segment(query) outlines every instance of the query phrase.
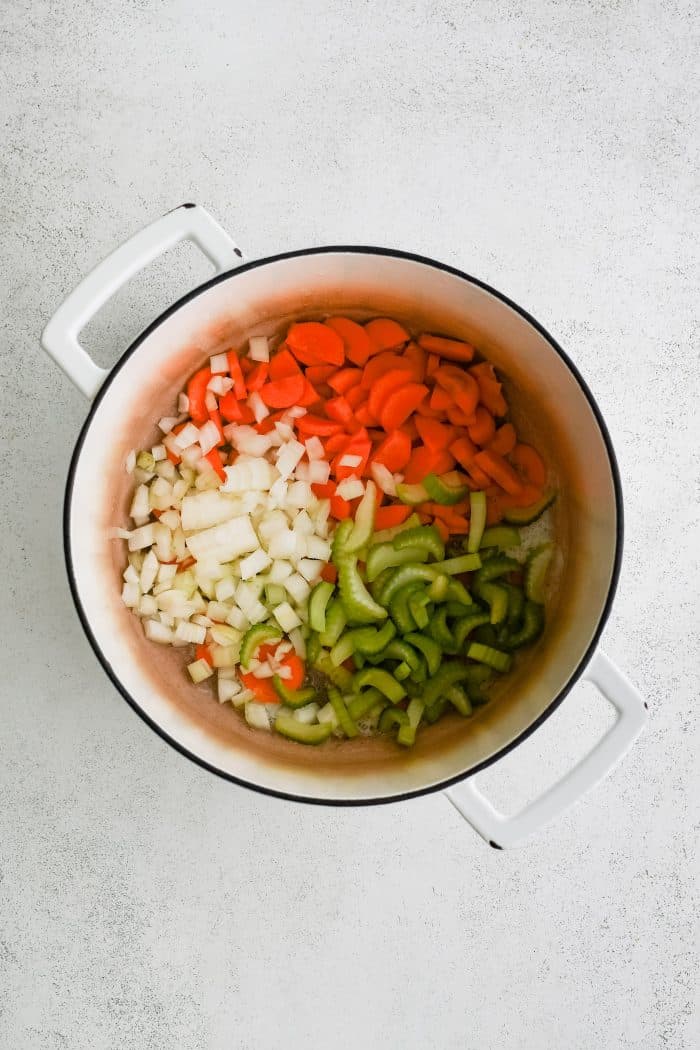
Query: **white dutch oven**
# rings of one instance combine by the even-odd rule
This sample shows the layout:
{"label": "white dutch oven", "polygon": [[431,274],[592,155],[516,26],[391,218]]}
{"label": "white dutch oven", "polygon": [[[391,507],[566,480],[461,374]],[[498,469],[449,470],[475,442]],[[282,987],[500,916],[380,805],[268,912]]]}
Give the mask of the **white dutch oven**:
{"label": "white dutch oven", "polygon": [[[556,342],[534,319],[500,293],[456,269],[410,253],[365,247],[336,247],[309,249],[249,262],[205,210],[188,203],[157,220],[105,259],[60,306],[43,333],[42,345],[92,403],[74,453],[68,477],[64,519],[66,561],[72,593],[88,639],[112,682],[143,719],[175,748],[209,770],[236,783],[287,799],[342,805],[395,801],[440,789],[488,842],[501,848],[515,845],[574,801],[612,768],[640,733],[646,718],[643,698],[597,646],[615,591],[622,550],[622,499],[613,451],[602,417],[586,385]],[[270,734],[250,732],[236,712],[189,684],[173,662],[178,656],[144,640],[139,624],[120,601],[121,546],[110,539],[110,527],[125,522],[128,479],[122,467],[127,450],[153,440],[153,420],[171,412],[177,390],[210,352],[243,340],[252,331],[273,332],[293,316],[309,317],[349,311],[361,316],[389,314],[416,328],[441,330],[476,343],[503,374],[517,421],[536,438],[554,465],[561,494],[554,516],[560,560],[545,635],[504,684],[501,696],[466,723],[447,719],[426,730],[409,756],[379,740],[306,750]],[[472,776],[525,739],[555,709],[581,677],[592,681],[616,710],[617,719],[605,736],[566,776],[515,816],[500,815],[477,789]],[[120,286],[162,253],[184,239],[194,241],[216,267],[216,276],[164,312],[126,351],[111,372],[97,367],[77,341],[84,325]]]}

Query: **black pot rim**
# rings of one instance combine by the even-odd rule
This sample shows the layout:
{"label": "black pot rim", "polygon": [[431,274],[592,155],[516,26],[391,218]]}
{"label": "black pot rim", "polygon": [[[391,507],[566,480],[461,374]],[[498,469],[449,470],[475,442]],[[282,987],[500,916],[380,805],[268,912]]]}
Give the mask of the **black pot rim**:
{"label": "black pot rim", "polygon": [[[397,249],[357,245],[330,245],[285,252],[243,263],[210,279],[182,297],[160,314],[130,345],[112,369],[91,405],[78,437],[68,471],[63,510],[63,539],[66,568],[72,596],[81,624],[91,646],[109,679],[129,705],[153,731],[178,752],[202,768],[227,781],[269,796],[300,803],[341,807],[380,805],[403,801],[444,790],[480,772],[502,758],[526,739],[553,714],[580,678],[596,648],[609,615],[618,585],[622,558],[624,530],[622,489],[618,465],[610,436],[602,414],[592,393],[577,368],[553,336],[529,313],[508,297],[483,281],[457,268],[422,255]],[[577,382],[594,415],[606,448],[614,488],[616,508],[616,546],[609,588],[591,642],[565,685],[542,713],[511,742],[491,756],[465,771],[430,785],[394,795],[355,799],[318,798],[280,791],[244,779],[219,769],[195,754],[164,731],[145,711],[123,685],[103,653],[92,630],[79,596],[70,543],[70,513],[75,477],[83,445],[92,420],[118,372],[137,349],[162,323],[184,305],[217,284],[244,272],[286,259],[332,253],[346,253],[385,256],[416,262],[453,275],[487,292],[511,308],[543,336],[565,364]]]}

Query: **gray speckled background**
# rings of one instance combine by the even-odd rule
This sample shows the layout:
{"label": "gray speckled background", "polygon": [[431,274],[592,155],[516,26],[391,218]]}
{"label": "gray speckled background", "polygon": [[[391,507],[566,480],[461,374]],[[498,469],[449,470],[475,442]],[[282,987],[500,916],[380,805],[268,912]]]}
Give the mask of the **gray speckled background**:
{"label": "gray speckled background", "polygon": [[[684,0],[558,2],[279,0],[5,2],[0,12],[2,148],[2,531],[6,552],[0,790],[0,1044],[13,1050],[309,1047],[512,1050],[686,1050],[698,1044],[694,1005],[697,863],[692,830],[698,816],[692,781],[697,744],[698,596],[698,107],[698,23]],[[490,851],[441,796],[370,810],[326,810],[285,804],[221,783],[172,752],[135,717],[102,675],[73,613],[62,564],[60,520],[64,474],[87,405],[37,347],[47,317],[90,266],[145,222],[189,198],[208,206],[252,256],[321,242],[392,244],[436,256],[483,277],[527,307],[560,338],[588,379],[612,429],[626,489],[628,539],[619,595],[604,639],[606,648],[650,698],[648,733],[609,779],[523,851]],[[608,723],[608,710],[589,688],[579,690],[520,751],[479,779],[497,803],[512,808],[567,767]],[[135,283],[91,325],[85,341],[106,362],[163,306],[207,272],[195,253],[182,250]]]}

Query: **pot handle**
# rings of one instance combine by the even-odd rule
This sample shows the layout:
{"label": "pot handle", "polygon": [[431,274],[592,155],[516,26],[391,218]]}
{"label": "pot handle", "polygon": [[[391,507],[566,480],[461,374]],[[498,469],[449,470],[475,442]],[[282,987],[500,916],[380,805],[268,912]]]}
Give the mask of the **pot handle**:
{"label": "pot handle", "polygon": [[505,849],[523,844],[526,838],[556,817],[608,774],[629,749],[644,727],[647,717],[647,705],[638,691],[621,671],[602,651],[597,650],[583,674],[617,710],[618,716],[612,727],[580,762],[544,793],[513,816],[507,816],[496,810],[475,785],[473,777],[450,788],[444,793],[468,823],[494,848]]}
{"label": "pot handle", "polygon": [[58,308],[41,334],[41,345],[83,394],[90,400],[94,399],[110,371],[95,364],[79,342],[79,333],[110,297],[137,273],[163,253],[184,240],[191,240],[210,260],[218,273],[233,268],[242,261],[242,253],[231,238],[203,207],[190,203],[185,203],[154,221],[116,249],[93,269]]}

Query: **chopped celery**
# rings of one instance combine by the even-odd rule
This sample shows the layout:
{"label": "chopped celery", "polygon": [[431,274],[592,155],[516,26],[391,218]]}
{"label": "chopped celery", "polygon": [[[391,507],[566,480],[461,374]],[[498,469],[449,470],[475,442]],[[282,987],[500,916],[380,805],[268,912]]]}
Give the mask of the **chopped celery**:
{"label": "chopped celery", "polygon": [[515,525],[527,525],[532,523],[542,516],[543,513],[552,505],[556,498],[556,493],[553,489],[544,494],[540,500],[530,506],[523,508],[511,508],[504,511],[504,519],[507,523]]}
{"label": "chopped celery", "polygon": [[515,548],[519,546],[521,541],[520,532],[516,527],[499,525],[490,527],[485,529],[481,538],[480,548],[484,549],[493,547],[503,550]]}
{"label": "chopped celery", "polygon": [[508,610],[508,591],[497,583],[491,582],[475,582],[473,590],[477,598],[488,605],[490,612],[490,624],[495,625],[502,623],[506,618]]}
{"label": "chopped celery", "polygon": [[330,659],[329,653],[323,648],[314,662],[314,667],[327,677],[333,684],[343,692],[347,692],[351,690],[353,682],[353,677],[352,673],[342,666],[335,666]]}
{"label": "chopped celery", "polygon": [[354,691],[360,691],[366,686],[376,687],[393,703],[398,703],[406,694],[404,687],[398,682],[393,677],[389,672],[378,668],[366,668],[354,674],[352,682]]}
{"label": "chopped celery", "polygon": [[398,743],[404,746],[412,746],[415,742],[416,732],[425,711],[425,705],[419,698],[414,698],[409,703],[406,711],[408,723],[400,726],[397,736]]}
{"label": "chopped celery", "polygon": [[437,672],[440,666],[442,656],[440,648],[435,640],[420,633],[410,633],[405,636],[406,641],[421,652],[425,658],[428,668],[429,673],[433,675]]}
{"label": "chopped celery", "polygon": [[507,672],[511,668],[512,659],[509,654],[498,650],[490,646],[476,642],[472,642],[469,646],[466,654],[468,658],[487,665],[497,671],[503,673]]}
{"label": "chopped celery", "polygon": [[460,684],[455,683],[446,691],[445,695],[447,699],[456,709],[461,714],[465,717],[470,716],[473,712],[473,708],[470,700],[464,688]]}
{"label": "chopped celery", "polygon": [[432,582],[438,574],[435,566],[415,563],[409,563],[393,570],[376,598],[382,606],[387,606],[393,596],[404,586],[415,581],[424,582]]}
{"label": "chopped celery", "polygon": [[366,561],[366,576],[369,583],[377,579],[385,569],[398,566],[410,562],[423,562],[428,560],[428,551],[423,549],[419,546],[408,546],[397,549],[393,543],[386,543],[372,546],[368,553]]}
{"label": "chopped celery", "polygon": [[357,628],[349,632],[354,644],[354,651],[364,656],[373,656],[381,652],[396,634],[396,629],[392,621],[388,620],[379,628],[369,627]]}
{"label": "chopped celery", "polygon": [[540,604],[544,603],[547,572],[553,555],[553,547],[551,543],[545,543],[532,550],[528,556],[525,571],[525,594],[530,601]]}
{"label": "chopped celery", "polygon": [[426,560],[418,557],[411,560],[418,561],[427,560],[427,556],[431,554],[435,561],[441,561],[444,557],[444,544],[439,532],[433,524],[429,526],[421,526],[402,532],[393,540],[392,545],[396,551],[403,551],[409,548],[418,548],[426,552]]}
{"label": "chopped celery", "polygon": [[241,640],[240,657],[240,665],[244,670],[248,668],[251,660],[260,645],[282,640],[282,633],[275,625],[262,623],[253,626],[248,629]]}
{"label": "chopped celery", "polygon": [[423,485],[430,499],[437,503],[450,506],[456,504],[465,499],[469,491],[468,485],[461,479],[465,477],[457,472],[451,472],[440,476],[430,473],[424,478]]}
{"label": "chopped celery", "polygon": [[272,681],[275,690],[283,703],[289,707],[295,709],[303,707],[313,701],[316,695],[316,690],[312,687],[308,687],[297,690],[289,689],[279,675],[274,675]]}
{"label": "chopped celery", "polygon": [[338,582],[341,602],[348,621],[359,623],[370,623],[387,618],[387,612],[383,605],[375,601],[367,589],[358,571],[357,560],[354,555],[344,555],[338,563]]}
{"label": "chopped celery", "polygon": [[358,733],[357,726],[349,713],[346,705],[340,693],[337,688],[331,687],[328,691],[328,698],[338,719],[338,724],[348,738],[356,737]]}
{"label": "chopped celery", "polygon": [[326,610],[335,588],[330,582],[325,581],[321,581],[314,586],[309,599],[309,624],[312,630],[320,633],[324,631],[326,626]]}
{"label": "chopped celery", "polygon": [[328,604],[325,611],[325,626],[324,630],[320,632],[319,639],[322,646],[332,647],[337,641],[346,625],[347,621],[342,604],[338,598],[333,598]]}
{"label": "chopped celery", "polygon": [[461,555],[441,562],[435,567],[439,568],[440,572],[449,575],[457,575],[474,571],[480,569],[482,565],[481,559],[477,553]]}
{"label": "chopped celery", "polygon": [[391,617],[400,633],[405,634],[415,629],[416,624],[410,611],[409,604],[410,597],[423,587],[420,582],[415,581],[406,584],[392,596],[389,602],[389,609]]}
{"label": "chopped celery", "polygon": [[399,500],[405,504],[414,506],[425,502],[429,500],[429,496],[425,487],[421,484],[415,484],[397,483],[396,490]]}
{"label": "chopped celery", "polygon": [[509,634],[503,644],[506,649],[513,650],[534,642],[542,633],[544,626],[544,614],[542,605],[531,601],[526,601],[524,608],[520,629]]}
{"label": "chopped celery", "polygon": [[304,744],[316,745],[326,741],[333,731],[333,726],[329,723],[306,724],[299,721],[291,714],[279,713],[274,722],[274,730],[292,741]]}
{"label": "chopped celery", "polygon": [[343,543],[341,548],[344,553],[354,553],[358,551],[368,543],[371,537],[378,504],[377,487],[374,481],[368,480],[366,484],[365,491],[355,514],[354,526]]}
{"label": "chopped celery", "polygon": [[511,572],[520,571],[522,565],[517,560],[506,555],[499,554],[490,558],[484,563],[475,576],[475,584],[480,584],[489,582]]}
{"label": "chopped celery", "polygon": [[482,491],[474,491],[470,493],[470,520],[467,550],[470,553],[477,553],[481,545],[486,522],[487,510],[487,506],[486,493]]}

